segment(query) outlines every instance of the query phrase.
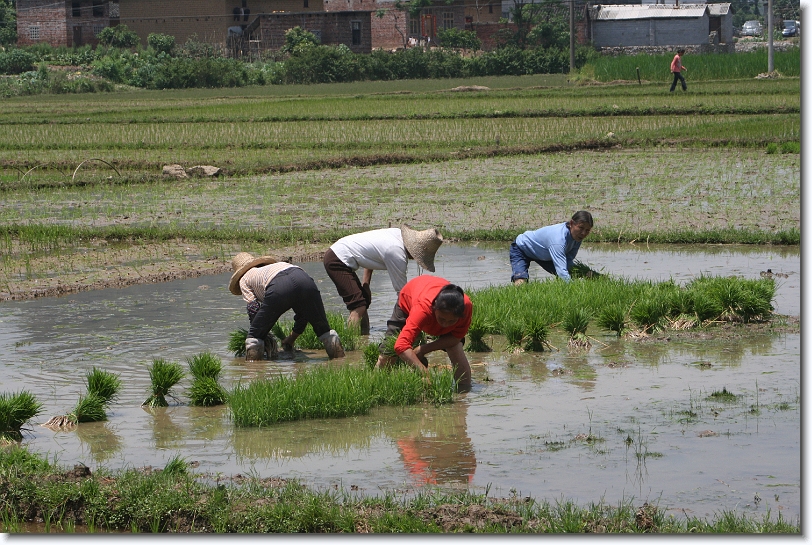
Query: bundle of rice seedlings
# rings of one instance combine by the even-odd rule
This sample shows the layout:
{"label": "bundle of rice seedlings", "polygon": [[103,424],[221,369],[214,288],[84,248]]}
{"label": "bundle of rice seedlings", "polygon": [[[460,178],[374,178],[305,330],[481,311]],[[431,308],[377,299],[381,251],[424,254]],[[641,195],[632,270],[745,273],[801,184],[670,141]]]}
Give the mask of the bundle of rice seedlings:
{"label": "bundle of rice seedlings", "polygon": [[222,364],[219,358],[207,351],[189,359],[188,363],[193,379],[189,392],[191,404],[197,406],[212,406],[224,404],[227,398],[227,391],[217,382],[222,369]]}
{"label": "bundle of rice seedlings", "polygon": [[653,294],[651,298],[638,301],[630,310],[630,319],[644,332],[652,332],[660,328],[663,320],[668,314],[671,305],[665,299]]}
{"label": "bundle of rice seedlings", "polygon": [[525,323],[523,342],[522,348],[526,351],[537,352],[542,352],[547,348],[552,348],[547,339],[549,332],[549,326],[548,322],[545,318],[538,316],[528,317]]}
{"label": "bundle of rice seedlings", "polygon": [[[336,331],[343,347],[346,352],[357,350],[360,345],[360,341],[361,335],[360,324],[347,324],[346,320],[341,314],[332,312],[327,312],[327,317],[330,328]],[[296,340],[295,345],[303,349],[314,350],[325,348],[309,323],[305,330]],[[276,323],[271,331],[280,339],[284,339],[292,331],[293,323],[287,321]]]}
{"label": "bundle of rice seedlings", "polygon": [[626,310],[623,304],[619,303],[614,303],[602,309],[598,315],[596,321],[599,326],[606,330],[615,332],[619,338],[627,327],[628,319]]}
{"label": "bundle of rice seedlings", "polygon": [[86,376],[87,388],[88,394],[92,394],[103,400],[104,403],[109,403],[115,400],[117,397],[122,385],[119,375],[106,371],[98,369],[94,367]]}
{"label": "bundle of rice seedlings", "polygon": [[572,278],[596,278],[604,275],[592,269],[586,264],[579,260],[575,260],[573,263],[573,267],[569,270]]}
{"label": "bundle of rice seedlings", "polygon": [[245,357],[245,340],[248,335],[248,330],[244,328],[239,328],[232,332],[229,337],[229,341],[227,347],[229,351],[233,353],[235,357]]}
{"label": "bundle of rice seedlings", "polygon": [[158,407],[164,407],[169,406],[165,396],[175,397],[170,394],[171,388],[175,386],[184,376],[184,372],[179,364],[172,362],[168,362],[161,358],[155,358],[149,369],[151,382],[150,395],[141,406]]}
{"label": "bundle of rice seedlings", "polygon": [[591,317],[590,311],[581,307],[572,307],[566,312],[560,326],[571,336],[568,342],[568,348],[572,350],[588,350],[592,347],[590,340],[586,333]]}
{"label": "bundle of rice seedlings", "polygon": [[699,323],[695,316],[685,314],[681,314],[676,317],[672,319],[667,317],[668,327],[674,330],[685,330],[690,329],[694,327]]}
{"label": "bundle of rice seedlings", "polygon": [[482,313],[477,313],[475,309],[471,324],[468,331],[468,343],[465,349],[470,352],[490,352],[492,349],[487,344],[484,339],[485,336],[493,332],[494,328],[492,324],[482,317]]}
{"label": "bundle of rice seedlings", "polygon": [[22,427],[27,421],[36,416],[41,412],[42,406],[31,393],[25,391],[21,391],[15,394],[0,393],[0,444],[22,441]]}
{"label": "bundle of rice seedlings", "polygon": [[183,475],[187,474],[189,469],[189,465],[187,461],[182,457],[178,454],[168,461],[166,465],[162,471],[162,474],[169,475]]}
{"label": "bundle of rice seedlings", "polygon": [[524,338],[524,322],[514,317],[508,316],[502,326],[501,330],[506,339],[508,351],[514,353],[521,353],[523,350],[522,346]]}
{"label": "bundle of rice seedlings", "polygon": [[87,394],[79,397],[77,404],[69,414],[56,416],[41,425],[53,429],[75,427],[78,423],[103,421],[107,419],[107,405],[117,398],[122,385],[119,375],[99,369],[94,368],[86,374]]}
{"label": "bundle of rice seedlings", "polygon": [[366,367],[370,369],[373,369],[377,363],[378,358],[380,354],[379,349],[378,343],[370,342],[363,348],[363,356]]}

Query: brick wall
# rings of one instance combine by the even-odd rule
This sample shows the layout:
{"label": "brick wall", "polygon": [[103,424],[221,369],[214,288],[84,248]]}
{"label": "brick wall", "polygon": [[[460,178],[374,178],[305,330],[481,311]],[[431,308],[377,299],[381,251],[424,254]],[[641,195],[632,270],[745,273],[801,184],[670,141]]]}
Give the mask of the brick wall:
{"label": "brick wall", "polygon": [[55,2],[51,0],[17,0],[17,25],[18,45],[30,45],[40,43],[48,43],[54,46],[71,46],[71,38],[68,33],[67,18],[67,11],[70,7],[70,2]]}
{"label": "brick wall", "polygon": [[[345,44],[355,53],[369,53],[371,49],[371,27],[370,23],[371,11],[358,11],[346,12],[280,13],[262,15],[259,36],[263,49],[278,49],[285,43],[284,34],[289,29],[298,26],[320,36],[322,44],[329,45]],[[360,44],[353,44],[353,23],[358,25]]]}

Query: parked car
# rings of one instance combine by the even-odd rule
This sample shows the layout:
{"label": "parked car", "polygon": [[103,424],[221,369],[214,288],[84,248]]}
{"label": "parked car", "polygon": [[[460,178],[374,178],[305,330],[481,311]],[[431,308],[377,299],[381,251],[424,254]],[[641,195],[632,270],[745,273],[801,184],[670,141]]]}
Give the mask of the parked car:
{"label": "parked car", "polygon": [[800,21],[794,20],[784,20],[784,27],[781,34],[785,37],[796,37],[800,36]]}
{"label": "parked car", "polygon": [[760,21],[755,20],[746,21],[743,26],[741,32],[741,36],[761,36],[763,31]]}

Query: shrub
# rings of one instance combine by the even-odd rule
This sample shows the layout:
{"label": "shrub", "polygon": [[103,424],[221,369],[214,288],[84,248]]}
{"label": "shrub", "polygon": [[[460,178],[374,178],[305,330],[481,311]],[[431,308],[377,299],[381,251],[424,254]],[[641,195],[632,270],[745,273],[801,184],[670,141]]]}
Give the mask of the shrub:
{"label": "shrub", "polygon": [[132,48],[140,44],[140,39],[134,31],[129,30],[126,25],[121,24],[116,26],[106,27],[99,33],[97,37],[100,44],[120,48]]}
{"label": "shrub", "polygon": [[175,38],[174,36],[158,33],[149,33],[147,40],[147,45],[158,53],[164,53],[170,56],[175,46]]}
{"label": "shrub", "polygon": [[16,75],[33,70],[36,59],[35,55],[25,50],[16,48],[10,48],[4,52],[0,52],[0,73]]}
{"label": "shrub", "polygon": [[440,43],[443,47],[467,49],[475,51],[481,49],[481,40],[477,37],[476,32],[454,28],[440,30],[437,35]]}

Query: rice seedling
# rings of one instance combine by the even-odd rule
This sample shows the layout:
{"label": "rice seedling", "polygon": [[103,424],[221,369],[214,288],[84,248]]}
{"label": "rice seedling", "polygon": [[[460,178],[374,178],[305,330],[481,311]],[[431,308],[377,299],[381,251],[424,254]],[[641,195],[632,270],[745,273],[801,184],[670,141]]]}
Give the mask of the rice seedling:
{"label": "rice seedling", "polygon": [[229,351],[233,353],[235,357],[245,357],[245,340],[248,335],[248,330],[244,328],[239,328],[230,333],[227,347]]}
{"label": "rice seedling", "polygon": [[670,307],[669,303],[660,296],[655,294],[654,298],[638,300],[631,308],[630,313],[630,317],[633,323],[638,326],[643,333],[648,333],[656,330],[660,328],[661,322],[667,315]]}
{"label": "rice seedling", "polygon": [[505,336],[507,343],[507,351],[514,353],[519,353],[523,351],[523,341],[525,337],[525,329],[523,320],[514,316],[509,316],[502,322],[501,333]]}
{"label": "rice seedling", "polygon": [[94,367],[86,376],[88,394],[94,395],[100,399],[106,404],[114,401],[117,397],[122,385],[119,375],[106,371],[98,369]]}
{"label": "rice seedling", "polygon": [[[380,354],[379,347],[379,343],[370,342],[366,344],[363,350],[363,356],[365,365],[369,369],[373,369],[376,365]],[[391,351],[394,352],[393,346]],[[394,341],[392,341],[392,345],[394,345]]]}
{"label": "rice seedling", "polygon": [[566,312],[560,326],[569,334],[568,348],[572,350],[589,350],[591,343],[589,338],[586,334],[592,315],[588,309],[580,307],[572,307]]}
{"label": "rice seedling", "polygon": [[106,409],[106,401],[102,398],[90,392],[80,397],[74,410],[68,416],[71,420],[73,424],[88,422],[95,422],[107,420]]}
{"label": "rice seedling", "polygon": [[374,370],[345,367],[337,368],[320,367],[300,374],[295,377],[282,376],[269,380],[256,380],[245,386],[239,384],[229,393],[229,405],[235,425],[242,427],[261,427],[280,422],[311,418],[336,418],[366,414],[376,405],[406,405],[426,401],[434,403],[447,403],[451,401],[448,395],[448,388],[455,383],[450,369],[432,370],[430,381],[425,381],[422,376],[409,368],[397,367],[384,370]]}
{"label": "rice seedling", "polygon": [[719,401],[728,402],[736,401],[740,396],[734,394],[726,389],[724,386],[723,389],[714,391],[710,395],[709,393],[708,399]]}
{"label": "rice seedling", "polygon": [[189,463],[179,454],[169,460],[162,470],[162,475],[187,475],[189,468]]}
{"label": "rice seedling", "polygon": [[173,397],[170,390],[184,377],[183,369],[178,363],[168,362],[162,358],[155,358],[149,368],[149,373],[151,382],[150,395],[142,404],[142,406],[155,407],[164,407],[169,406],[165,396]]}
{"label": "rice seedling", "polygon": [[622,303],[614,303],[601,309],[596,319],[597,325],[606,330],[615,332],[620,338],[627,326],[628,320],[627,309]]}
{"label": "rice seedling", "polygon": [[189,391],[189,395],[192,405],[199,406],[213,406],[225,403],[227,399],[227,391],[217,382],[222,369],[222,363],[218,357],[207,351],[203,353],[196,355],[188,360],[189,368],[193,378]]}
{"label": "rice seedling", "polygon": [[573,267],[570,271],[572,278],[595,278],[603,275],[601,273],[593,269],[588,265],[579,260],[575,260],[573,263]]}
{"label": "rice seedling", "polygon": [[4,393],[0,394],[0,444],[20,441],[22,438],[22,426],[28,421],[41,413],[42,406],[30,392],[24,390],[14,394]]}
{"label": "rice seedling", "polygon": [[468,331],[468,337],[469,341],[465,348],[468,352],[489,352],[493,349],[485,342],[485,336],[495,331],[495,326],[483,318],[482,313],[478,313],[475,307],[473,314],[471,324]]}
{"label": "rice seedling", "polygon": [[550,325],[549,320],[546,316],[533,315],[525,318],[524,325],[523,345],[522,347],[525,351],[542,352],[546,349],[552,348],[547,339],[549,334],[549,329]]}

